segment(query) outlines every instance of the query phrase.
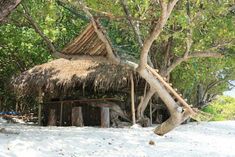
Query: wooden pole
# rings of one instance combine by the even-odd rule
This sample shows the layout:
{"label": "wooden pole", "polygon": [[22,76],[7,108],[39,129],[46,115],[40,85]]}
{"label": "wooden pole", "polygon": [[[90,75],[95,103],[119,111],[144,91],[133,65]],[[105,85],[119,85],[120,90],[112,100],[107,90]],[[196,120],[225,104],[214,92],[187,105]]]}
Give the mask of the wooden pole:
{"label": "wooden pole", "polygon": [[150,126],[152,126],[152,102],[150,102]]}
{"label": "wooden pole", "polygon": [[3,99],[0,95],[0,111],[2,111],[2,99]]}
{"label": "wooden pole", "polygon": [[109,108],[107,107],[101,107],[101,127],[104,128],[109,128],[110,126],[110,121]]}
{"label": "wooden pole", "polygon": [[60,105],[60,126],[62,126],[63,120],[63,102],[61,102]]}
{"label": "wooden pole", "polygon": [[42,103],[39,103],[38,110],[38,125],[41,126],[41,118],[42,114],[41,116],[42,110]]}
{"label": "wooden pole", "polygon": [[133,124],[136,124],[135,113],[135,109],[134,94],[134,86],[133,73],[131,73],[130,78],[131,76],[130,80],[131,78],[131,104],[132,114],[132,118]]}
{"label": "wooden pole", "polygon": [[41,126],[42,110],[43,96],[42,90],[40,88],[39,92],[39,96],[38,100],[39,104],[38,109],[38,125]]}
{"label": "wooden pole", "polygon": [[72,126],[77,126],[81,127],[84,126],[83,120],[82,107],[80,106],[78,107],[73,107],[72,110]]}

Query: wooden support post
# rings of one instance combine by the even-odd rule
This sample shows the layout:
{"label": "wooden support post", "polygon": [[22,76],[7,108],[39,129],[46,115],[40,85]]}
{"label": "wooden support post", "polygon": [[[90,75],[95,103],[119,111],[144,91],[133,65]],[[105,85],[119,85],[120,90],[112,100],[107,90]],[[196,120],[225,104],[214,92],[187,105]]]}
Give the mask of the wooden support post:
{"label": "wooden support post", "polygon": [[82,107],[73,107],[72,110],[72,126],[77,126],[81,127],[84,126],[83,119],[82,111]]}
{"label": "wooden support post", "polygon": [[150,101],[150,126],[152,126],[152,101]]}
{"label": "wooden support post", "polygon": [[42,119],[41,121],[42,117],[42,110],[43,98],[43,94],[41,89],[39,89],[39,94],[38,101],[39,105],[38,108],[38,125],[41,126],[41,125]]}
{"label": "wooden support post", "polygon": [[132,114],[132,118],[133,124],[136,124],[135,112],[135,108],[134,95],[134,84],[133,75],[132,72],[130,78],[131,76],[130,80],[131,78],[131,104]]}
{"label": "wooden support post", "polygon": [[56,119],[57,121],[56,114],[56,109],[50,109],[49,111],[48,124],[50,126],[56,126]]}
{"label": "wooden support post", "polygon": [[109,108],[107,107],[101,107],[101,127],[104,128],[109,128],[110,126],[110,119]]}
{"label": "wooden support post", "polygon": [[62,126],[63,120],[63,102],[61,102],[60,107],[60,126]]}
{"label": "wooden support post", "polygon": [[2,103],[3,97],[0,96],[0,111],[2,111]]}
{"label": "wooden support post", "polygon": [[41,116],[42,110],[42,103],[39,103],[38,110],[38,125],[41,126],[42,124],[41,125],[41,120],[42,114]]}

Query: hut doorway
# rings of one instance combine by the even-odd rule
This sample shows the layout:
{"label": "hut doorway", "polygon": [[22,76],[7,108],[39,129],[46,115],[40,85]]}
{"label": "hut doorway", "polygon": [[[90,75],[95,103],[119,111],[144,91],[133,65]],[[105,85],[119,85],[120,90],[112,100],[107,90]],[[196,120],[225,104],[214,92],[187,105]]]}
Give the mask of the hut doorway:
{"label": "hut doorway", "polygon": [[82,109],[83,119],[84,126],[100,126],[101,124],[101,108],[99,107],[97,107],[89,105],[85,104],[87,105],[83,105]]}

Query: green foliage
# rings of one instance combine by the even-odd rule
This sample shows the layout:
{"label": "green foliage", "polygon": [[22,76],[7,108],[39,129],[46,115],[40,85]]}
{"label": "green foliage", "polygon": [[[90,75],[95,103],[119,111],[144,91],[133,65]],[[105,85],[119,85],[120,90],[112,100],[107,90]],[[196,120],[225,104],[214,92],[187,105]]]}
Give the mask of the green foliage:
{"label": "green foliage", "polygon": [[[0,25],[0,99],[5,98],[1,105],[5,106],[4,108],[8,110],[14,110],[15,102],[15,97],[12,92],[10,82],[12,77],[17,75],[22,72],[36,65],[44,63],[52,59],[46,45],[42,39],[35,31],[27,21],[22,15],[23,10],[20,5],[15,12],[11,16],[7,24]],[[44,33],[48,36],[55,45],[56,49],[61,50],[71,39],[75,37],[78,32],[86,26],[85,22],[80,20],[68,11],[66,9],[62,8],[53,0],[49,1],[23,1],[29,8],[30,14],[42,29]]]}
{"label": "green foliage", "polygon": [[220,97],[211,103],[210,104],[210,105],[204,108],[203,111],[211,114],[215,116],[210,120],[214,121],[229,120],[235,120],[235,98],[223,96],[220,96]]}
{"label": "green foliage", "polygon": [[[227,81],[235,79],[235,48],[234,43],[235,31],[234,26],[235,22],[234,15],[235,10],[231,10],[233,4],[233,0],[226,0],[216,1],[204,0],[190,1],[190,14],[191,24],[187,16],[186,6],[187,0],[180,0],[177,4],[164,29],[160,36],[154,43],[151,49],[151,56],[156,68],[162,70],[164,63],[165,48],[169,39],[172,38],[172,44],[170,50],[170,57],[182,57],[185,51],[188,30],[192,30],[192,46],[189,53],[200,52],[208,50],[212,52],[216,51],[225,55],[223,59],[203,58],[194,58],[182,63],[173,70],[170,75],[170,80],[191,103],[196,103],[197,87],[199,83],[206,88],[211,82],[220,81],[207,92],[210,94],[220,94],[229,88]],[[10,78],[34,66],[48,61],[52,59],[46,45],[42,39],[35,31],[26,19],[22,15],[23,10],[20,4],[16,11],[13,12],[9,18],[7,23],[0,25],[0,100],[2,96],[6,101],[4,101],[5,105],[12,109],[14,102],[12,93],[9,89],[10,82]],[[65,45],[82,31],[86,27],[87,23],[79,14],[84,13],[77,7],[71,7],[76,5],[77,0],[68,0],[68,8],[63,7],[59,5],[57,0],[24,0],[23,3],[28,6],[30,14],[42,29],[46,36],[51,40],[58,51],[62,50]],[[130,56],[138,60],[140,55],[140,47],[133,30],[130,26],[128,21],[124,19],[115,19],[109,20],[104,18],[100,18],[101,22],[112,42],[116,51],[120,54]],[[132,1],[128,1],[128,7],[132,16],[139,19],[138,23],[142,40],[146,39],[154,23],[149,20],[158,20],[160,13],[160,6],[153,1],[145,0],[136,0]],[[116,16],[124,16],[125,14],[119,0],[84,0],[92,13],[97,16],[101,12],[106,12]],[[229,43],[220,48],[215,48],[218,44]],[[74,9],[72,12],[67,8]]]}

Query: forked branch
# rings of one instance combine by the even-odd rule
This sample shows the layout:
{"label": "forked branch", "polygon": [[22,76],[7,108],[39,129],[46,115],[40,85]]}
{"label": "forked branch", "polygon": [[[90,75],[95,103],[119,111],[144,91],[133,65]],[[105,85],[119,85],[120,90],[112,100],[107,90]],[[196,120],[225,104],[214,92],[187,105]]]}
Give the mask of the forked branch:
{"label": "forked branch", "polygon": [[161,11],[161,15],[157,23],[154,27],[152,31],[149,35],[144,41],[144,43],[141,52],[140,57],[140,61],[139,65],[138,70],[144,70],[145,66],[146,68],[147,62],[148,54],[152,44],[158,37],[162,31],[174,7],[178,0],[174,0],[171,2],[167,3],[166,0],[160,0]]}

